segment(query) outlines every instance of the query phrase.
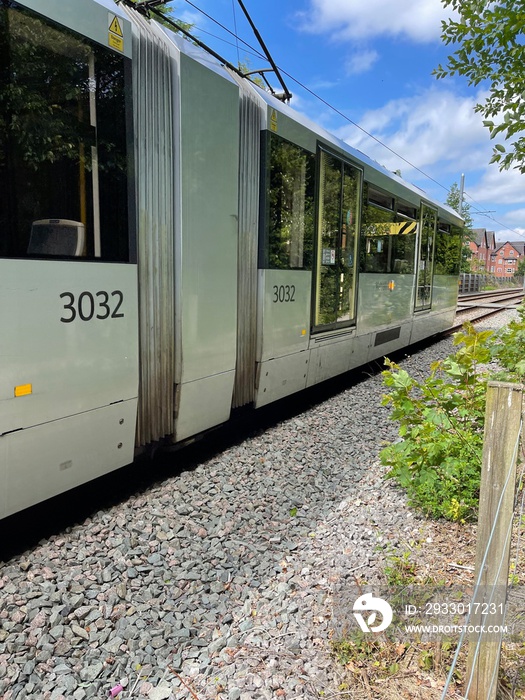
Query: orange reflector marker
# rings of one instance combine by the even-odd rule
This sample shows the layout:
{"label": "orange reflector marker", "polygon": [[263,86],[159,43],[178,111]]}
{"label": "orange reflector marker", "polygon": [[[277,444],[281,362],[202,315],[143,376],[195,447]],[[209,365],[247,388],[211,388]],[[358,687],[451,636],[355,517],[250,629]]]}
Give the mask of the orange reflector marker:
{"label": "orange reflector marker", "polygon": [[23,385],[15,386],[14,391],[14,395],[15,397],[19,397],[28,395],[32,394],[32,384],[27,384]]}

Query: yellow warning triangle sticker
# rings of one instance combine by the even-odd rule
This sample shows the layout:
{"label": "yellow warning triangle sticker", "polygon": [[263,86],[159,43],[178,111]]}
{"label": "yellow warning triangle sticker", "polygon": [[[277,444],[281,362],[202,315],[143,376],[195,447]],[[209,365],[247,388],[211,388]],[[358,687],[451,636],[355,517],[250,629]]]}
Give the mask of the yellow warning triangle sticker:
{"label": "yellow warning triangle sticker", "polygon": [[123,33],[122,28],[118,19],[115,15],[112,20],[109,27],[109,31],[121,37],[123,37]]}

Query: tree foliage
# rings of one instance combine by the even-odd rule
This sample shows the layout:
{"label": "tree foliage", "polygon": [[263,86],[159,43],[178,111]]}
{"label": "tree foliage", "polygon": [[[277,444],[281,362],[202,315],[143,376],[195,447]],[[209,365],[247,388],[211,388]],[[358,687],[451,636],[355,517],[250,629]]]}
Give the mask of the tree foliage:
{"label": "tree foliage", "polygon": [[461,194],[457,183],[453,183],[450,188],[449,192],[446,199],[446,204],[459,213],[464,220],[465,224],[464,229],[465,237],[469,238],[472,234],[472,229],[473,221],[470,212],[470,206],[467,202],[463,201],[460,207],[460,202]]}
{"label": "tree foliage", "polygon": [[469,241],[474,240],[473,225],[473,221],[470,212],[470,205],[466,202],[461,202],[461,193],[457,183],[453,183],[450,189],[445,203],[459,213],[461,208],[461,215],[465,223],[463,231],[463,236],[461,254],[460,272],[471,272],[470,260],[472,255],[469,245]]}
{"label": "tree foliage", "polygon": [[[151,12],[151,18],[175,32],[179,31],[173,26],[172,22],[174,22],[187,31],[190,31],[194,25],[183,21],[179,19],[175,16],[173,6],[167,4],[159,5],[154,7],[155,12]],[[135,3],[138,1],[136,0],[130,0],[130,2]],[[161,17],[156,13],[160,13]]]}
{"label": "tree foliage", "polygon": [[490,163],[499,163],[500,170],[514,168],[525,174],[525,135],[521,135],[525,129],[525,44],[523,40],[523,28],[525,24],[525,5],[519,0],[498,0],[494,3],[487,0],[442,0],[444,6],[459,12],[460,21],[452,19],[442,22],[442,39],[446,45],[458,45],[457,50],[449,57],[446,66],[439,65],[434,72],[437,78],[458,75],[466,77],[469,85],[488,87],[488,96],[485,101],[476,105],[476,111],[482,115],[492,138],[500,137],[506,141],[516,139],[506,146],[496,142]]}

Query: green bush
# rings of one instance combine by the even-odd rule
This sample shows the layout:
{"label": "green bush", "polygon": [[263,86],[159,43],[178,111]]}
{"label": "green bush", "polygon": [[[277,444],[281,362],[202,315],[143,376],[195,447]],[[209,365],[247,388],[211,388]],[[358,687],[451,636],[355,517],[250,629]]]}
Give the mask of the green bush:
{"label": "green bush", "polygon": [[525,305],[522,304],[517,310],[518,318],[512,321],[506,326],[495,333],[491,340],[492,353],[505,372],[502,376],[498,374],[498,378],[508,381],[514,381],[523,382],[525,375]]}
{"label": "green bush", "polygon": [[410,504],[421,509],[425,515],[457,521],[474,518],[478,505],[483,437],[486,385],[489,378],[488,371],[482,366],[491,360],[494,354],[490,342],[492,331],[477,332],[471,323],[465,323],[463,331],[454,335],[454,344],[460,347],[454,354],[431,365],[429,378],[419,382],[389,359],[384,362],[390,368],[383,372],[384,382],[391,392],[383,398],[383,405],[392,405],[391,419],[399,422],[399,440],[383,449],[380,455],[382,463],[390,467],[387,477],[395,479],[406,490]]}

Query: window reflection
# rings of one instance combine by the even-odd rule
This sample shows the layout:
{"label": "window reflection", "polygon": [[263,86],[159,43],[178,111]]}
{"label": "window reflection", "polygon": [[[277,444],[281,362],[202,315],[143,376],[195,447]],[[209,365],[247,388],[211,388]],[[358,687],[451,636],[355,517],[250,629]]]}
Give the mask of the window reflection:
{"label": "window reflection", "polygon": [[268,254],[267,267],[274,269],[311,269],[312,263],[313,230],[314,174],[315,160],[312,154],[272,133],[270,142],[269,169],[268,224]]}
{"label": "window reflection", "polygon": [[413,274],[414,268],[416,239],[418,228],[418,209],[406,203],[394,200],[392,196],[379,192],[366,183],[365,192],[361,234],[362,238],[361,259],[361,272],[397,274]]}
{"label": "window reflection", "polygon": [[126,134],[125,61],[123,57],[51,23],[24,9],[4,6],[0,10],[0,185],[4,195],[0,204],[0,255],[11,257],[39,256],[69,257],[73,248],[69,241],[60,253],[60,237],[55,236],[49,253],[30,242],[33,225],[40,221],[69,221],[80,230],[85,230],[85,244],[79,257],[128,260],[128,164]]}

